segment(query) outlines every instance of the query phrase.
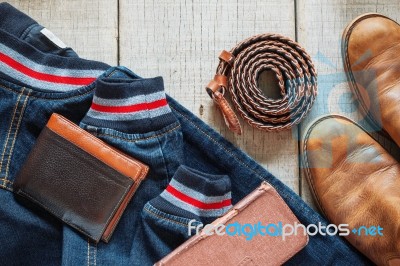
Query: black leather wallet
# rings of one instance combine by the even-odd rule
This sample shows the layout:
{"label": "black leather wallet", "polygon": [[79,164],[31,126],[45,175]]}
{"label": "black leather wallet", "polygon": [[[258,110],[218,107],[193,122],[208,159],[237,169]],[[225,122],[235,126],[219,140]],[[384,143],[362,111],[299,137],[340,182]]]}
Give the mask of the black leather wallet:
{"label": "black leather wallet", "polygon": [[148,167],[142,163],[118,151],[58,114],[53,114],[46,126],[42,131],[14,183],[14,192],[39,205],[69,225],[96,242],[100,240],[108,242],[122,214],[137,188],[148,172]]}

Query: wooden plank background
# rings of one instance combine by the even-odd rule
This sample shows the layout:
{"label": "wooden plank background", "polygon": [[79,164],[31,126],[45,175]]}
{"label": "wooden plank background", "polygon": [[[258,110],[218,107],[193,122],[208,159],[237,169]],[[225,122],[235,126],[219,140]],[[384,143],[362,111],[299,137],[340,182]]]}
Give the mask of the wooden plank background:
{"label": "wooden plank background", "polygon": [[[340,52],[340,40],[342,32],[349,21],[364,12],[379,12],[400,22],[400,6],[397,0],[376,1],[346,0],[237,0],[233,1],[225,0],[216,1],[208,0],[160,0],[156,1],[116,0],[85,1],[73,0],[68,1],[56,0],[9,0],[8,2],[27,13],[52,31],[68,45],[74,48],[82,57],[102,61],[112,65],[120,64],[128,67],[143,77],[163,76],[167,92],[194,113],[247,153],[304,198],[308,203],[313,204],[307,186],[301,174],[301,167],[298,157],[299,137],[314,118],[324,113],[341,113],[357,120],[361,119],[346,82]],[[275,32],[297,40],[312,56],[319,74],[319,95],[310,115],[299,127],[291,131],[276,133],[267,133],[256,130],[244,123],[244,134],[236,137],[226,129],[221,116],[203,88],[213,76],[218,62],[217,56],[221,50],[231,48],[238,42],[253,35],[267,32]],[[380,141],[389,148],[391,144],[380,136]]]}

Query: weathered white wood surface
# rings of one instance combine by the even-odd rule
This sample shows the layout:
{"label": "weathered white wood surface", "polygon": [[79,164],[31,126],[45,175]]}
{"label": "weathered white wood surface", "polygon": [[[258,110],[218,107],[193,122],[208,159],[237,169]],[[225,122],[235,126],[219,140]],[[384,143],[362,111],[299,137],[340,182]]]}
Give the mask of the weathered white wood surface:
{"label": "weathered white wood surface", "polygon": [[[365,1],[357,0],[297,0],[297,30],[298,42],[303,45],[312,57],[319,74],[318,81],[319,95],[310,115],[304,120],[300,127],[300,135],[304,134],[306,129],[314,119],[323,114],[334,113],[341,114],[350,118],[359,123],[364,123],[363,117],[358,109],[357,102],[354,98],[347,84],[346,76],[343,67],[341,52],[341,38],[343,31],[349,22],[361,14],[369,12],[377,12],[390,17],[400,22],[400,6],[398,0],[389,0],[381,1],[369,0]],[[301,188],[302,196],[307,202],[313,203],[306,180],[301,172]],[[391,146],[389,142],[382,137],[375,135],[376,138],[390,150]],[[392,149],[393,153],[398,152],[398,148]]]}
{"label": "weathered white wood surface", "polygon": [[77,0],[53,0],[49,1],[45,0],[10,0],[9,3],[20,10],[24,12],[54,33],[68,46],[72,47],[81,57],[89,59],[101,61],[113,65],[117,64],[118,50],[118,44],[117,40],[118,34],[118,8],[117,1]]}
{"label": "weathered white wood surface", "polygon": [[376,1],[324,0],[269,0],[203,1],[167,0],[151,1],[119,0],[106,1],[56,0],[9,0],[11,4],[24,11],[54,32],[68,45],[74,48],[82,57],[103,61],[112,65],[121,64],[130,68],[141,76],[150,77],[160,75],[164,77],[167,92],[194,113],[246,152],[304,198],[308,202],[312,203],[306,182],[301,177],[298,156],[298,130],[276,133],[267,133],[258,131],[244,124],[244,134],[237,137],[227,130],[220,115],[203,88],[213,76],[218,62],[218,54],[223,49],[229,49],[239,41],[258,33],[276,32],[298,40],[306,49],[313,58],[319,74],[319,95],[310,116],[300,125],[300,135],[316,116],[326,113],[341,113],[357,120],[361,118],[348,88],[342,66],[340,51],[340,38],[345,25],[358,15],[367,12],[379,12],[400,21],[400,6],[397,0]]}

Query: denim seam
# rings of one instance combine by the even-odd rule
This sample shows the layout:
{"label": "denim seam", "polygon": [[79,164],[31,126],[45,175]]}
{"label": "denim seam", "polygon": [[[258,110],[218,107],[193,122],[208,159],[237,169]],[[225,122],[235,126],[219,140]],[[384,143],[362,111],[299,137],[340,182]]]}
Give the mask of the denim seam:
{"label": "denim seam", "polygon": [[8,158],[7,167],[6,165],[5,179],[7,179],[9,172],[9,168],[11,160],[12,154],[13,156],[13,152],[15,145],[15,144],[19,131],[23,115],[26,108],[27,102],[28,104],[29,94],[30,93],[28,90],[28,94],[25,97],[25,99],[22,107],[20,110],[20,115],[18,119],[17,126],[15,130],[14,136],[10,150]]}
{"label": "denim seam", "polygon": [[[91,93],[91,92],[95,90],[95,86],[92,87],[94,88],[92,88],[86,92],[81,94],[71,96],[67,96],[58,98],[53,98],[42,96],[39,97],[32,95],[28,97],[36,99],[55,100],[53,101],[61,100],[78,98],[79,97],[84,96]],[[11,88],[1,85],[0,84],[0,88],[6,89],[7,90],[13,93],[21,93],[23,92],[19,92]],[[29,89],[28,91],[33,91]],[[88,86],[90,86],[89,84]]]}
{"label": "denim seam", "polygon": [[2,169],[4,157],[7,149],[9,137],[10,137],[12,127],[15,116],[20,100],[21,96],[22,98],[22,94],[24,90],[24,88],[18,97],[14,107],[13,115],[11,119],[10,124],[7,135],[4,145],[4,147],[2,155],[0,162],[0,174],[2,171]]}
{"label": "denim seam", "polygon": [[4,178],[0,178],[0,181],[3,181],[3,184],[0,185],[0,187],[11,191],[12,193],[13,189],[12,188],[14,184],[15,183],[9,180]]}
{"label": "denim seam", "polygon": [[11,184],[11,188],[8,184],[7,186],[8,183],[4,184],[0,184],[0,188],[5,189],[11,192],[13,192],[12,186]]}
{"label": "denim seam", "polygon": [[113,76],[117,71],[117,69],[114,70],[108,75],[105,76],[108,77],[108,78]]}
{"label": "denim seam", "polygon": [[0,181],[4,181],[5,183],[9,183],[13,184],[13,182],[9,180],[4,178],[0,178]]}
{"label": "denim seam", "polygon": [[[92,265],[96,266],[97,264],[97,243],[93,243],[93,246],[91,243],[89,239],[88,240],[88,255],[87,257],[88,265]],[[90,251],[91,249],[92,251],[92,252]]]}
{"label": "denim seam", "polygon": [[169,172],[167,166],[166,160],[165,159],[164,152],[161,145],[159,138],[156,138],[157,142],[159,146],[159,147],[162,157],[164,167],[167,174],[167,181],[166,186],[169,183],[170,179]]}
{"label": "denim seam", "polygon": [[142,209],[151,215],[163,220],[174,223],[178,225],[183,226],[187,228],[188,228],[188,225],[185,224],[180,222],[176,221],[173,220],[162,216],[146,208]]}
{"label": "denim seam", "polygon": [[94,266],[98,265],[97,264],[97,242],[94,247]]}
{"label": "denim seam", "polygon": [[19,37],[21,39],[25,41],[27,36],[32,30],[34,27],[40,25],[36,23],[33,24],[27,27],[24,31]]}
{"label": "denim seam", "polygon": [[[3,167],[5,158],[7,160],[7,164],[5,166],[5,171],[4,176],[2,179],[3,183],[3,187],[6,187],[12,191],[12,188],[9,188],[7,183],[9,171],[9,167],[11,162],[11,157],[12,157],[16,139],[18,134],[25,108],[29,98],[29,91],[25,98],[22,107],[20,107],[21,99],[22,95],[24,94],[25,88],[23,88],[16,102],[12,119],[11,118],[10,124],[2,156],[0,164],[0,173],[3,172]],[[9,141],[11,141],[11,147],[9,147]],[[17,111],[20,113],[16,118]],[[13,134],[12,141],[10,135]]]}
{"label": "denim seam", "polygon": [[88,237],[87,242],[87,265],[90,266],[90,241]]}
{"label": "denim seam", "polygon": [[181,127],[181,125],[177,125],[177,126],[165,132],[152,136],[144,138],[130,139],[125,138],[106,133],[99,133],[93,132],[94,135],[98,137],[104,136],[108,136],[115,139],[119,139],[123,140],[127,142],[135,142],[140,141],[147,140],[160,137],[164,135],[168,134],[176,130]]}

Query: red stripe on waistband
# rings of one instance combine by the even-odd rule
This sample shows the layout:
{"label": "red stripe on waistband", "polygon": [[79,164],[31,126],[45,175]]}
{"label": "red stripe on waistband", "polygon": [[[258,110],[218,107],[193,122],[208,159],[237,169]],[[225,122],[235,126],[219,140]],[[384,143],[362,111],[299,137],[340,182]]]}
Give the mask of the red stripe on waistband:
{"label": "red stripe on waistband", "polygon": [[106,106],[97,104],[93,102],[91,108],[92,109],[96,111],[110,113],[129,113],[141,111],[146,110],[150,110],[165,106],[168,104],[166,99],[160,99],[162,100],[157,100],[152,102],[146,103],[141,103],[132,105],[122,106]]}
{"label": "red stripe on waistband", "polygon": [[38,80],[50,82],[55,83],[73,85],[87,85],[93,82],[97,78],[93,77],[78,77],[60,76],[49,74],[38,72],[34,70],[29,68],[10,57],[0,52],[0,61],[12,68],[30,77]]}

